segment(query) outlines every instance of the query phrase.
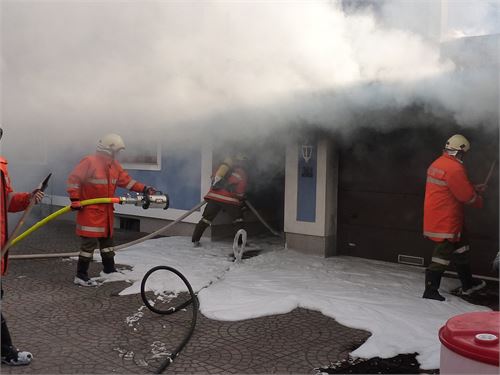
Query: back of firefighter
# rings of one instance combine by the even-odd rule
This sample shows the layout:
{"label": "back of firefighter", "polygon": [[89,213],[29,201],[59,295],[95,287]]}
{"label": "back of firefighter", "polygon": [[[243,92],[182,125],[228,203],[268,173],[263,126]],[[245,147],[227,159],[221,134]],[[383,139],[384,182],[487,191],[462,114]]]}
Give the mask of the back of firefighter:
{"label": "back of firefighter", "polygon": [[[25,210],[29,205],[33,197],[38,204],[43,197],[43,193],[37,190],[32,193],[20,192],[14,192],[11,184],[7,167],[8,163],[6,159],[0,156],[0,233],[1,249],[5,246],[8,240],[8,221],[7,212],[17,212]],[[1,317],[1,362],[10,365],[25,365],[30,363],[33,357],[31,353],[26,351],[19,351],[13,344],[7,324],[2,312]],[[1,259],[1,277],[6,275],[8,263],[8,250]],[[0,127],[0,140],[4,132]],[[1,296],[3,299],[3,287],[1,290]]]}
{"label": "back of firefighter", "polygon": [[195,247],[200,246],[200,240],[206,228],[210,226],[220,211],[224,211],[232,218],[233,228],[235,233],[244,227],[243,209],[245,194],[247,187],[247,174],[245,170],[245,166],[247,158],[241,153],[232,158],[226,158],[222,164],[217,169],[212,178],[212,185],[210,190],[205,197],[207,204],[205,208],[201,219],[195,227],[192,237],[192,241]]}
{"label": "back of firefighter", "polygon": [[438,291],[443,273],[451,262],[454,262],[462,286],[458,293],[468,295],[485,286],[484,281],[473,278],[470,265],[470,246],[464,226],[464,206],[469,205],[473,207],[482,208],[483,200],[480,194],[487,188],[483,185],[473,186],[469,180],[463,162],[463,158],[470,148],[470,142],[461,135],[454,135],[447,141],[443,154],[431,164],[427,171],[427,176],[424,206],[424,236],[433,242],[435,247],[430,265],[426,268],[425,290],[422,297],[442,301],[446,300]]}
{"label": "back of firefighter", "polygon": [[74,280],[75,284],[85,286],[93,286],[97,285],[95,281],[89,278],[88,271],[95,247],[98,245],[101,253],[104,274],[116,272],[114,260],[113,239],[114,209],[111,204],[89,205],[82,208],[80,201],[89,199],[113,197],[118,186],[136,192],[154,194],[156,190],[132,179],[116,159],[117,154],[125,148],[123,140],[118,134],[107,134],[98,141],[96,153],[83,158],[70,174],[67,180],[67,189],[71,202],[72,209],[78,211],[77,216],[76,234],[81,237],[81,244],[76,276]]}

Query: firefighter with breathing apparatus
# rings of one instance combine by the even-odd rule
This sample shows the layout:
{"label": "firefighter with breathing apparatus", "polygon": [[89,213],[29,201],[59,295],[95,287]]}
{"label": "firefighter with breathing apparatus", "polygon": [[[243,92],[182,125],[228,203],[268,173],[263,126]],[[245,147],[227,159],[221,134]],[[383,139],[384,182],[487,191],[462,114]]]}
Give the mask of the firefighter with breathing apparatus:
{"label": "firefighter with breathing apparatus", "polygon": [[96,282],[88,277],[88,270],[97,243],[101,253],[104,274],[116,272],[114,259],[113,240],[114,209],[112,205],[90,205],[83,208],[79,202],[87,199],[113,197],[117,187],[123,188],[147,195],[152,195],[156,194],[156,189],[132,179],[116,159],[118,153],[126,148],[122,137],[116,134],[107,134],[98,141],[96,153],[83,158],[70,174],[67,180],[67,189],[71,202],[71,208],[77,211],[76,233],[81,237],[81,244],[77,268],[77,273],[73,283],[83,286],[97,286]]}
{"label": "firefighter with breathing apparatus", "polygon": [[424,236],[434,242],[435,246],[431,263],[426,270],[424,298],[442,301],[446,299],[438,293],[442,276],[450,262],[454,262],[461,284],[458,294],[469,295],[485,286],[485,282],[472,277],[470,262],[470,247],[464,227],[464,206],[467,205],[478,208],[483,207],[483,199],[481,195],[487,187],[483,184],[473,186],[469,180],[463,162],[464,155],[470,150],[470,143],[464,136],[456,134],[452,136],[446,143],[443,154],[431,164],[427,171],[427,176],[424,207]]}
{"label": "firefighter with breathing apparatus", "polygon": [[[29,206],[32,199],[37,203],[41,201],[44,195],[42,191],[37,189],[31,193],[21,192],[14,192],[11,185],[7,165],[7,160],[0,156],[0,221],[0,230],[1,244],[2,250],[7,243],[8,237],[7,216],[7,212],[17,212],[25,210]],[[11,337],[2,312],[1,317],[1,362],[10,365],[26,365],[30,363],[33,357],[31,353],[26,351],[19,351],[13,346]],[[1,273],[2,279],[5,275],[7,270],[8,256],[8,250],[1,259]],[[0,127],[0,140],[4,132]],[[3,299],[3,288],[1,294]]]}
{"label": "firefighter with breathing apparatus", "polygon": [[212,182],[210,190],[205,197],[207,204],[205,208],[201,219],[196,226],[192,235],[192,241],[195,247],[199,247],[201,237],[206,228],[211,225],[213,221],[221,210],[224,211],[231,217],[235,233],[244,227],[243,210],[245,194],[247,187],[247,175],[245,165],[247,162],[247,158],[243,153],[239,153],[232,157],[228,157],[221,163],[212,177]]}

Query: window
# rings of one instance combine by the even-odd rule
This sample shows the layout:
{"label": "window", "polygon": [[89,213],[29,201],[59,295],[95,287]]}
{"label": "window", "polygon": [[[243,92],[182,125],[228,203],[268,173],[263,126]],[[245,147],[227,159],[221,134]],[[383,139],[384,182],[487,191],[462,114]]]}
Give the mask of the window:
{"label": "window", "polygon": [[140,170],[150,170],[157,171],[161,170],[161,145],[158,143],[147,146],[143,144],[137,145],[127,143],[127,148],[120,156],[120,161],[125,169]]}

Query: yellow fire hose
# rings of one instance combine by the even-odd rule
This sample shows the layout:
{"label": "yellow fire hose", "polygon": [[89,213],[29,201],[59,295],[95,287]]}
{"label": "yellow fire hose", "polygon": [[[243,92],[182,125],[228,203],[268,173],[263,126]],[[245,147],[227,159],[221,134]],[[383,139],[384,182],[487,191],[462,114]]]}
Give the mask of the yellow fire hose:
{"label": "yellow fire hose", "polygon": [[[24,232],[18,236],[11,242],[11,246],[13,246],[20,241],[32,233],[45,225],[56,218],[71,211],[71,207],[72,206],[68,205],[51,214],[28,229]],[[96,204],[107,204],[120,203],[120,198],[97,198],[85,200],[80,202],[82,206],[86,206]],[[2,250],[2,256],[5,254]]]}
{"label": "yellow fire hose", "polygon": [[[156,236],[161,234],[171,227],[178,223],[206,204],[206,201],[202,201],[190,210],[182,215],[174,221],[163,227],[139,239],[114,247],[114,251],[121,250],[145,241],[153,238]],[[28,229],[12,241],[12,246],[14,245],[26,237],[52,220],[62,215],[71,211],[71,206],[66,206],[51,214]],[[15,255],[9,257],[12,259],[25,259],[44,258],[67,257],[78,256],[78,252],[72,252],[70,253],[56,253],[20,255]],[[127,198],[98,198],[81,201],[81,206],[85,206],[95,204],[104,204],[125,203]]]}
{"label": "yellow fire hose", "polygon": [[[205,205],[207,201],[201,201],[201,202],[172,222],[165,226],[145,236],[133,241],[113,247],[113,251],[118,251],[143,242],[153,238],[161,234],[173,226],[177,224]],[[37,230],[56,218],[71,211],[71,206],[68,205],[62,208],[43,219],[12,240],[11,244],[9,248],[13,246]],[[17,255],[10,256],[11,259],[28,259],[47,258],[70,257],[78,256],[79,252],[67,252],[63,253],[48,253]],[[80,202],[82,206],[86,206],[96,204],[122,204],[129,203],[127,197],[118,197],[114,198],[100,198],[85,200]],[[275,235],[281,237],[279,233],[272,229],[258,213],[254,207],[247,200],[246,204],[261,222]],[[2,250],[2,257],[4,253],[8,248]]]}

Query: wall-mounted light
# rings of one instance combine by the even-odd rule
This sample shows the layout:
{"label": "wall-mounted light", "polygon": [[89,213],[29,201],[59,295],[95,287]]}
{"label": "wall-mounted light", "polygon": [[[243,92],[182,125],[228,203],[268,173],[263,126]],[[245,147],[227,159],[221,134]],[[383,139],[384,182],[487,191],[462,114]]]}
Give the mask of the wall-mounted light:
{"label": "wall-mounted light", "polygon": [[306,143],[301,146],[302,156],[306,163],[308,163],[312,156],[313,146],[307,142],[304,142]]}

